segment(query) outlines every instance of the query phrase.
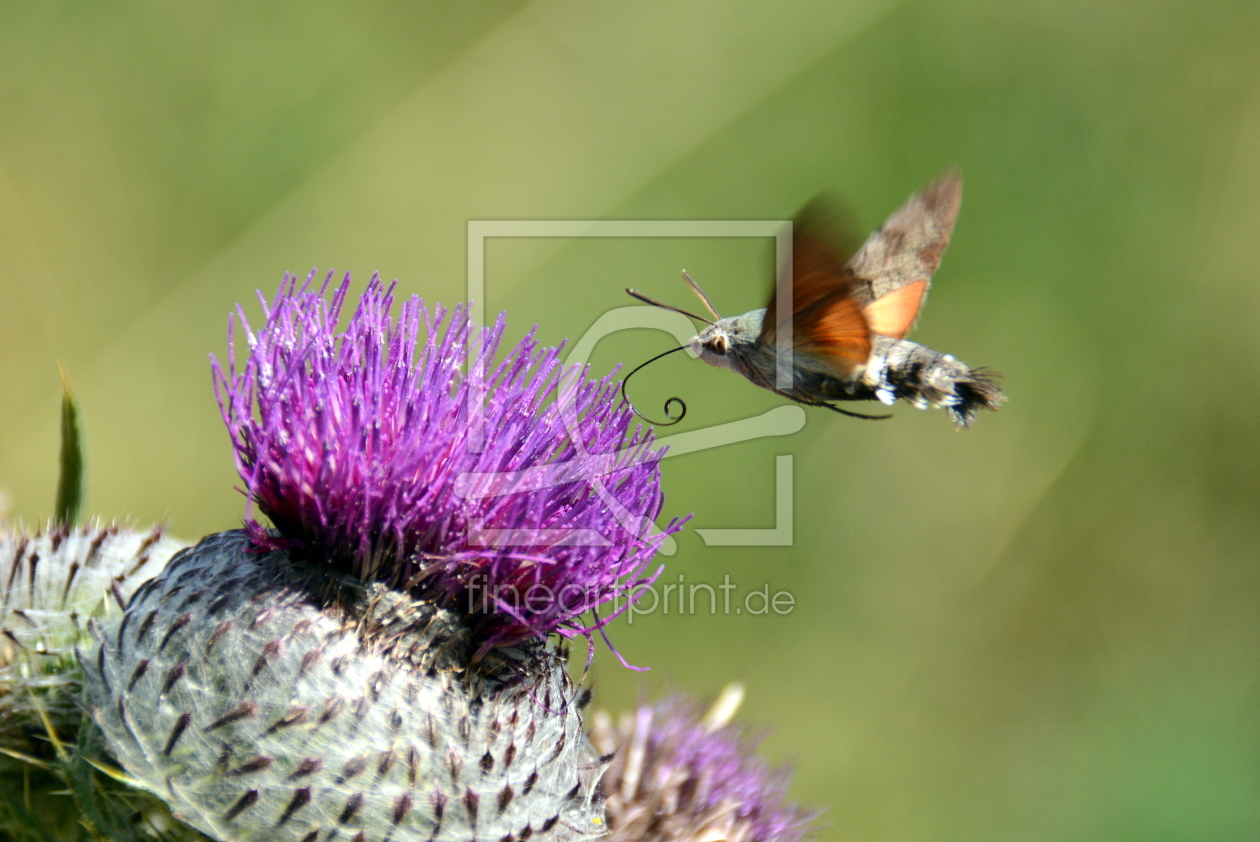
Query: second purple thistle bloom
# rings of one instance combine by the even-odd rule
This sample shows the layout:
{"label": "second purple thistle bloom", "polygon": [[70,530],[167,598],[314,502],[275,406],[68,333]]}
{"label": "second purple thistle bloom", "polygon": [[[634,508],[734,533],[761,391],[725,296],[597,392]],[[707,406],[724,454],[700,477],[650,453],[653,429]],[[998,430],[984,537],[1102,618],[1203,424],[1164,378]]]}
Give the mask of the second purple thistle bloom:
{"label": "second purple thistle bloom", "polygon": [[596,783],[605,765],[583,732],[579,698],[552,635],[570,637],[600,630],[654,575],[650,561],[677,521],[661,530],[652,525],[663,504],[653,435],[634,426],[611,377],[592,381],[529,336],[495,362],[505,320],[475,336],[465,311],[428,310],[413,297],[392,318],[393,290],[374,277],[342,329],[350,282],[315,287],[313,275],[303,283],[288,277],[255,332],[239,317],[248,358],[238,360],[237,333],[225,368],[215,364],[215,384],[247,496],[275,527],[249,519],[245,530],[213,535],[180,554],[131,598],[120,618],[94,630],[100,646],[83,654],[86,703],[115,757],[134,782],[160,795],[183,820],[222,840],[583,840],[607,832]]}

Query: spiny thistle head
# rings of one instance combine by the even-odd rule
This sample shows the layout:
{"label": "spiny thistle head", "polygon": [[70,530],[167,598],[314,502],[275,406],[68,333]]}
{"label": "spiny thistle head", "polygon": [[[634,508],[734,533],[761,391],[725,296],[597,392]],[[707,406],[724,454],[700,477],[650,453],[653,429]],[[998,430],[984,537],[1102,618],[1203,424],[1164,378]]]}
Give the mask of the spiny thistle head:
{"label": "spiny thistle head", "polygon": [[562,365],[559,348],[540,348],[531,334],[495,362],[506,320],[475,335],[465,308],[428,310],[416,296],[402,303],[395,321],[393,288],[374,276],[343,329],[341,323],[349,286],[349,276],[327,296],[332,274],[317,289],[313,272],[303,284],[290,275],[270,304],[264,300],[265,324],[255,333],[237,310],[250,357],[240,365],[232,341],[226,370],[214,362],[216,390],[247,495],[274,524],[274,532],[251,520],[247,529],[260,549],[284,549],[342,569],[366,581],[382,581],[443,606],[471,608],[483,649],[532,637],[588,633],[610,621],[611,615],[584,624],[581,615],[612,600],[629,599],[647,580],[646,567],[677,522],[660,531],[652,527],[663,503],[651,433],[631,428],[633,413],[616,401],[613,377],[590,381],[581,370]]}
{"label": "spiny thistle head", "polygon": [[35,708],[38,704],[64,738],[73,739],[73,728],[79,714],[72,697],[80,676],[74,654],[75,647],[87,640],[87,624],[90,619],[104,619],[121,613],[120,601],[126,601],[144,581],[159,573],[174,554],[185,545],[166,536],[161,526],[139,532],[116,524],[93,523],[82,527],[52,525],[42,530],[0,529],[0,747],[24,753],[39,747],[31,742],[30,734],[43,732],[43,718]]}
{"label": "spiny thistle head", "polygon": [[605,829],[594,786],[601,767],[583,732],[577,696],[557,651],[537,641],[496,648],[474,664],[468,631],[458,616],[401,592],[292,558],[282,550],[258,555],[246,534],[236,531],[213,535],[172,559],[165,572],[137,590],[120,622],[100,626],[101,647],[82,656],[87,703],[112,755],[134,781],[163,799],[176,816],[217,840],[270,842],[525,840],[578,842],[602,835]]}
{"label": "spiny thistle head", "polygon": [[675,697],[654,705],[644,705],[615,723],[602,710],[595,715],[591,738],[598,750],[615,756],[601,781],[612,842],[797,842],[809,832],[809,824],[816,816],[784,801],[791,774],[787,769],[772,770],[754,754],[757,741],[730,721],[742,698],[742,687],[729,686],[706,715],[686,699]]}

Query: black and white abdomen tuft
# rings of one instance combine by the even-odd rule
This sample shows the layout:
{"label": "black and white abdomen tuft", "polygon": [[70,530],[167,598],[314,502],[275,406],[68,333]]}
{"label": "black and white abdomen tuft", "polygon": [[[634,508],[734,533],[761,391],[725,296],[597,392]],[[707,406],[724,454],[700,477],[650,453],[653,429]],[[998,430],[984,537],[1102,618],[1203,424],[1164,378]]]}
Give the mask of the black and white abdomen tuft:
{"label": "black and white abdomen tuft", "polygon": [[870,356],[861,376],[861,383],[870,389],[874,398],[889,406],[900,398],[920,408],[933,406],[945,408],[958,426],[967,427],[979,409],[996,410],[1006,399],[996,381],[997,375],[984,369],[972,369],[956,358],[911,341],[875,335]]}

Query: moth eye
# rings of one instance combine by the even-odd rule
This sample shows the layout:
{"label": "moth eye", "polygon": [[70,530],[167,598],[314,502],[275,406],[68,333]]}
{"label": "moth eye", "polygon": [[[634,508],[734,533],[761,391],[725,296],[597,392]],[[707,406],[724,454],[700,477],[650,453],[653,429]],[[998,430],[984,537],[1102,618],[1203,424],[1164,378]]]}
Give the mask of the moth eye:
{"label": "moth eye", "polygon": [[713,352],[720,355],[726,355],[728,348],[728,343],[727,338],[723,335],[717,335],[708,344],[709,349]]}

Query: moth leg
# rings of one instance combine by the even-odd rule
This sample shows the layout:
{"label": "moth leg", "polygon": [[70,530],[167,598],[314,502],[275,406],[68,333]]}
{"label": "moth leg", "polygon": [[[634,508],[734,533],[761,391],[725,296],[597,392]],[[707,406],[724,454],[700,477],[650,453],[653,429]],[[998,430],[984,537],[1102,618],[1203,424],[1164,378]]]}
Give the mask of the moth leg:
{"label": "moth leg", "polygon": [[894,417],[890,414],[884,415],[869,415],[846,410],[832,404],[820,401],[814,401],[802,399],[778,390],[770,390],[781,396],[793,401],[804,405],[820,407],[826,408],[843,415],[864,420],[886,420]]}
{"label": "moth leg", "polygon": [[887,420],[893,417],[893,414],[877,415],[869,415],[846,410],[828,403],[819,403],[815,405],[827,408],[838,413],[851,417],[866,420]]}

